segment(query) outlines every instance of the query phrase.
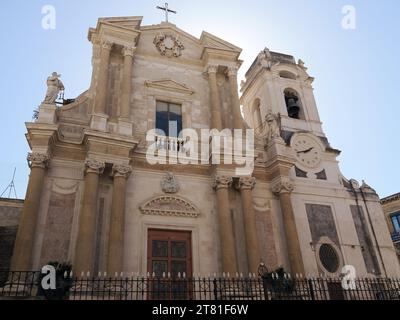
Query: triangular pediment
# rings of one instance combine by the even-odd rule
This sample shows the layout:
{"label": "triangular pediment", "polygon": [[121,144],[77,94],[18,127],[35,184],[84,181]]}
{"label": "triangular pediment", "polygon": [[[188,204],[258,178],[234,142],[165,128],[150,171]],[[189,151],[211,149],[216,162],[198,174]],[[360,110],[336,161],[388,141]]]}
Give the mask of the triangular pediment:
{"label": "triangular pediment", "polygon": [[161,33],[172,34],[179,37],[181,40],[185,39],[191,41],[197,45],[201,46],[200,40],[194,36],[179,28],[175,25],[171,23],[162,22],[162,23],[154,25],[146,26],[142,26],[141,29],[142,32],[149,31],[156,31],[157,33]]}
{"label": "triangular pediment", "polygon": [[161,80],[151,81],[146,81],[146,86],[149,87],[161,90],[165,90],[169,91],[178,92],[184,94],[191,95],[195,92],[185,85],[170,79],[165,79]]}
{"label": "triangular pediment", "polygon": [[242,49],[232,44],[213,35],[207,32],[203,32],[200,40],[204,46],[205,47],[222,50],[231,51],[238,52],[236,53],[241,53]]}
{"label": "triangular pediment", "polygon": [[99,19],[99,23],[109,24],[110,25],[125,28],[132,30],[139,30],[143,17],[139,16],[135,16],[131,17],[119,17],[101,18]]}

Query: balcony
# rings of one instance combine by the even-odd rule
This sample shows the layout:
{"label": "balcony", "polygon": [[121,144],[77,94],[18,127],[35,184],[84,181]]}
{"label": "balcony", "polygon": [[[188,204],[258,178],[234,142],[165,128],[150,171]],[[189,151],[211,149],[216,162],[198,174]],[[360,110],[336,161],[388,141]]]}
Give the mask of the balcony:
{"label": "balcony", "polygon": [[163,150],[180,153],[184,153],[186,152],[185,145],[186,141],[183,139],[176,138],[156,135],[155,137],[156,147],[157,150]]}

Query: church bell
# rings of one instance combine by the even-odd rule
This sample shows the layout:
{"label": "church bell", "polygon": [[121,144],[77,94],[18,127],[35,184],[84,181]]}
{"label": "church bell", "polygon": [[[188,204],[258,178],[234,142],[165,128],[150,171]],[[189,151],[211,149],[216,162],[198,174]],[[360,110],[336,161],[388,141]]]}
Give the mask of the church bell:
{"label": "church bell", "polygon": [[295,99],[296,98],[289,98],[287,103],[288,113],[289,117],[298,119],[299,117],[300,108],[297,103]]}

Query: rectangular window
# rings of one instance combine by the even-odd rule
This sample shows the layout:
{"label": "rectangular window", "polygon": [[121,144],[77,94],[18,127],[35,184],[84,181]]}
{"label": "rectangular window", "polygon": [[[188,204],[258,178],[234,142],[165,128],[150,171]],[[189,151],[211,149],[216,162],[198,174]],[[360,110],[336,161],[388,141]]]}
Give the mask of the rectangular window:
{"label": "rectangular window", "polygon": [[400,212],[393,214],[391,217],[392,222],[395,232],[400,232]]}
{"label": "rectangular window", "polygon": [[165,135],[171,137],[178,138],[182,130],[182,106],[177,104],[169,103],[167,102],[157,101],[156,106],[156,127],[158,135]]}

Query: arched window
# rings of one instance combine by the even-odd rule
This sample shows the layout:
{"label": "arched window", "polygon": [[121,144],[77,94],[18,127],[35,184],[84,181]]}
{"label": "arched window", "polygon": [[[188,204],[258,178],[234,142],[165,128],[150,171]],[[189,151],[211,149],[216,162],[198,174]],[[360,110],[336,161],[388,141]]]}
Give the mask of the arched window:
{"label": "arched window", "polygon": [[253,123],[254,129],[255,129],[259,128],[262,124],[261,106],[261,104],[260,99],[256,99],[253,105],[252,113],[253,117]]}
{"label": "arched window", "polygon": [[284,92],[285,101],[287,109],[288,115],[290,118],[297,119],[301,119],[302,112],[302,108],[301,101],[297,92],[292,89],[286,89]]}

